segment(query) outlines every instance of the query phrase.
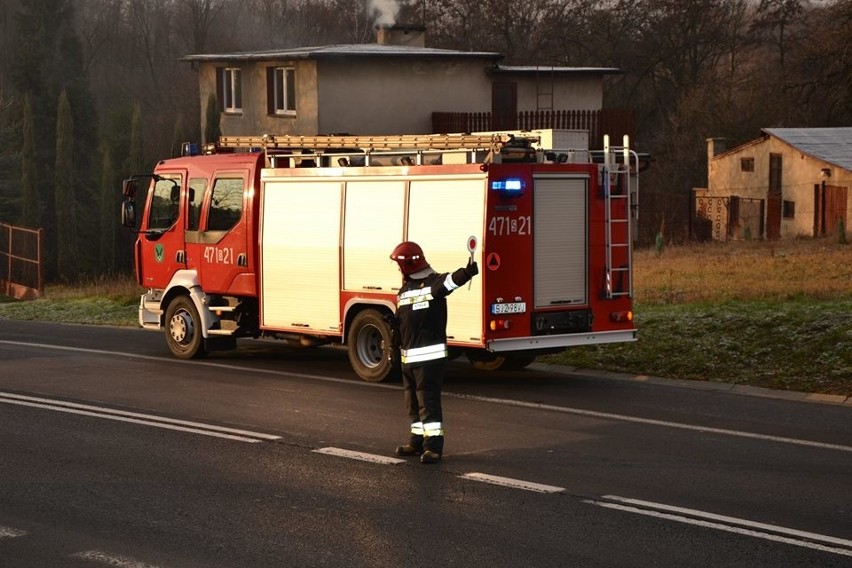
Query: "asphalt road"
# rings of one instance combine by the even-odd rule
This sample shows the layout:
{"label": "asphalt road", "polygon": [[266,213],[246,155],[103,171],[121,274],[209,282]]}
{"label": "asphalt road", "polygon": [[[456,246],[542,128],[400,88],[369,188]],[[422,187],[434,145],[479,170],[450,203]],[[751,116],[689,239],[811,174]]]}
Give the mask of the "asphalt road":
{"label": "asphalt road", "polygon": [[546,372],[480,373],[463,363],[450,364],[445,393],[446,454],[444,462],[431,466],[391,458],[393,448],[407,437],[399,385],[373,385],[356,380],[341,349],[294,350],[273,342],[244,342],[239,350],[188,363],[171,358],[160,335],[141,330],[0,321],[0,567],[98,567],[142,568],[307,566],[354,567],[438,567],[852,566],[852,407],[738,395],[731,392]]}

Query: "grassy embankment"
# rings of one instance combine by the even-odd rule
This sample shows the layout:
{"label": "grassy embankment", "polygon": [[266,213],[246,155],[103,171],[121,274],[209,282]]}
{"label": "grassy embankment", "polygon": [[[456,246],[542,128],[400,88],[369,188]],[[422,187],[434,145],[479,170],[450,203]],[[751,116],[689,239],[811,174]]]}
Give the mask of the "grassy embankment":
{"label": "grassy embankment", "polygon": [[660,255],[653,249],[635,252],[635,313],[639,339],[636,343],[572,349],[562,354],[545,358],[546,362],[664,377],[731,383],[810,392],[852,395],[852,246],[836,244],[837,240],[797,240],[774,243],[758,242],[716,243],[665,249]]}
{"label": "grassy embankment", "polygon": [[[798,240],[775,243],[751,242],[720,244],[716,243],[665,249],[660,255],[653,249],[636,251],[635,308],[639,339],[636,343],[571,349],[562,354],[542,358],[545,362],[673,378],[703,380],[852,396],[852,245],[838,245],[835,240]],[[0,302],[0,318],[135,326],[139,290],[130,278],[86,283],[77,287],[48,286],[44,299],[28,302]]]}

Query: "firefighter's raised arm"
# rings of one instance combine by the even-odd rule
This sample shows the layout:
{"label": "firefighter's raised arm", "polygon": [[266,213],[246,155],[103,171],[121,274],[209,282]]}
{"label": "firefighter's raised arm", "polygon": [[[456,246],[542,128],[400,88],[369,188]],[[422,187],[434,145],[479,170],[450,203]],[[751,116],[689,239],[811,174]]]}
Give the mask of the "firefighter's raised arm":
{"label": "firefighter's raised arm", "polygon": [[479,273],[478,266],[476,262],[471,259],[468,262],[467,266],[460,268],[451,274],[452,279],[456,286],[461,286],[467,283],[475,276]]}

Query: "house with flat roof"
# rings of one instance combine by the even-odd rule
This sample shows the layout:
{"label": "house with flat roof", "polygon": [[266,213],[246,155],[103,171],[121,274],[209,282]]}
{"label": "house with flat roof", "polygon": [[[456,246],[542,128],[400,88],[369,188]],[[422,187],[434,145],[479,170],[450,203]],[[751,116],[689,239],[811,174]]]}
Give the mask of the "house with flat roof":
{"label": "house with flat roof", "polygon": [[[603,77],[621,72],[616,68],[500,66],[501,54],[493,52],[461,51],[426,47],[424,26],[394,26],[377,28],[377,43],[318,46],[279,50],[189,55],[181,58],[198,72],[203,128],[209,95],[216,95],[222,133],[226,135],[290,134],[295,135],[336,134],[369,135],[412,134],[542,128],[589,129],[591,141],[597,136],[603,110]],[[632,123],[622,127],[605,132],[619,138],[622,134],[632,134]]]}
{"label": "house with flat roof", "polygon": [[707,187],[694,189],[695,201],[693,231],[718,240],[753,238],[779,239],[784,237],[821,236],[836,234],[842,228],[848,232],[852,211],[849,188],[852,184],[852,127],[832,128],[762,128],[762,136],[732,149],[726,149],[724,139],[712,138],[707,141],[708,178]]}

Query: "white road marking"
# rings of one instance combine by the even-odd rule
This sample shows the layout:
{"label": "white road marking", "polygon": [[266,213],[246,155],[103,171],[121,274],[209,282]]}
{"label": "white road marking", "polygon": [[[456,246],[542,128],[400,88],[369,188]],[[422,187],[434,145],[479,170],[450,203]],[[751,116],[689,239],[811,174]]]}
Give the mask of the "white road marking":
{"label": "white road marking", "polygon": [[24,531],[12,528],[0,526],[0,538],[12,538],[24,536],[28,533]]}
{"label": "white road marking", "polygon": [[565,488],[535,483],[527,481],[504,477],[495,476],[481,473],[469,473],[460,476],[461,478],[476,481],[483,482],[495,485],[536,492],[543,493],[560,493],[565,491]]}
{"label": "white road marking", "polygon": [[506,399],[502,399],[472,395],[449,393],[444,393],[444,396],[462,399],[526,408],[551,411],[593,418],[649,425],[677,429],[773,442],[846,452],[852,452],[852,446],[817,442],[807,440],[711,427],[668,421],[652,419],[566,407]]}
{"label": "white road marking", "polygon": [[313,452],[323,454],[380,464],[387,465],[393,465],[405,463],[405,460],[378,455],[331,447],[315,449]]}
{"label": "white road marking", "polygon": [[852,541],[813,533],[766,524],[728,516],[714,514],[696,510],[646,501],[616,496],[606,495],[601,498],[642,507],[654,508],[659,510],[695,516],[717,521],[777,532],[810,540],[815,540],[852,548]]}
{"label": "white road marking", "polygon": [[153,565],[149,564],[127,557],[109,554],[96,550],[72,554],[71,557],[79,559],[92,561],[119,568],[157,568]]}
{"label": "white road marking", "polygon": [[[521,401],[455,393],[444,391],[443,397],[557,412],[600,419],[633,423],[698,432],[751,439],[837,451],[852,452],[852,446],[817,442],[806,440],[688,424],[566,407]],[[219,363],[173,359],[103,350],[52,345],[48,344],[0,340],[0,344],[96,354],[101,355],[116,356],[134,359],[212,367],[235,371],[291,377],[370,388],[377,388],[399,390],[398,386],[379,383],[357,382],[347,379],[339,379],[332,377],[255,368]]]}
{"label": "white road marking", "polygon": [[852,556],[852,541],[798,530],[685,508],[645,501],[614,496],[604,496],[605,501],[590,499],[582,500],[586,503],[606,508],[669,520],[743,535],[798,546],[845,556]]}
{"label": "white road marking", "polygon": [[270,375],[291,377],[333,383],[352,385],[358,385],[363,387],[393,390],[397,390],[401,387],[388,384],[360,381],[356,382],[349,379],[340,379],[328,376],[288,372],[269,369],[262,369],[223,363],[217,363],[209,361],[187,360],[104,350],[46,344],[5,340],[0,340],[0,344],[6,344],[16,346],[29,347],[103,355],[166,363],[218,368],[233,371],[239,371]]}
{"label": "white road marking", "polygon": [[201,423],[120,410],[44,398],[21,395],[0,391],[0,403],[31,407],[118,421],[151,426],[167,429],[216,437],[250,443],[257,443],[265,440],[269,441],[281,439],[279,436]]}

